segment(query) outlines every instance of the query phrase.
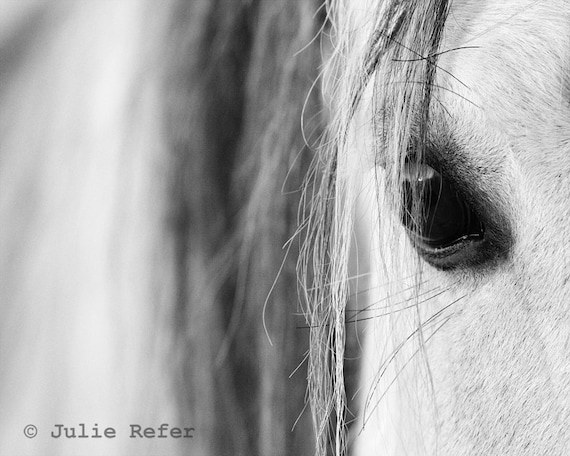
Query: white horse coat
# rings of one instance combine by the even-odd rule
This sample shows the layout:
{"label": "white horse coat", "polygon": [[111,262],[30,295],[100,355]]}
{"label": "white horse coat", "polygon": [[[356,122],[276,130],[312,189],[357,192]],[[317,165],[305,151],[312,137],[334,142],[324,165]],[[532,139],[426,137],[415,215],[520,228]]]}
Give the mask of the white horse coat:
{"label": "white horse coat", "polygon": [[[567,430],[570,414],[569,229],[570,203],[570,11],[566,2],[458,2],[451,3],[438,58],[432,132],[434,143],[443,145],[441,158],[491,214],[509,227],[507,254],[497,261],[445,270],[429,265],[429,260],[419,258],[403,228],[387,229],[400,221],[377,194],[385,191],[385,182],[374,169],[379,160],[362,159],[373,141],[355,137],[352,161],[356,181],[360,181],[357,223],[359,227],[358,250],[362,258],[370,257],[358,273],[370,272],[372,278],[361,287],[369,290],[367,300],[362,302],[365,331],[359,424],[352,429],[357,455],[537,455],[562,455],[570,452],[570,435]],[[373,112],[373,94],[367,93],[356,122],[361,131]],[[381,81],[389,62],[384,62],[375,77]],[[450,136],[456,147],[444,148]],[[397,349],[397,353],[385,371],[385,364]],[[402,349],[398,346],[412,333]]]}

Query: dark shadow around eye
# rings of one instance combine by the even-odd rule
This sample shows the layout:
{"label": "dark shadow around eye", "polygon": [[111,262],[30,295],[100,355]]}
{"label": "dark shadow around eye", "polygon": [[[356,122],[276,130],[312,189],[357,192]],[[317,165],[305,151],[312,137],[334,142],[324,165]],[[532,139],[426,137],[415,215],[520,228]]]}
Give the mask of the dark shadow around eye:
{"label": "dark shadow around eye", "polygon": [[485,231],[482,223],[475,212],[445,176],[428,165],[422,163],[416,164],[406,163],[403,175],[402,190],[402,221],[416,247],[424,254],[437,254],[438,259],[444,258],[447,250],[456,257],[462,244],[483,240]]}

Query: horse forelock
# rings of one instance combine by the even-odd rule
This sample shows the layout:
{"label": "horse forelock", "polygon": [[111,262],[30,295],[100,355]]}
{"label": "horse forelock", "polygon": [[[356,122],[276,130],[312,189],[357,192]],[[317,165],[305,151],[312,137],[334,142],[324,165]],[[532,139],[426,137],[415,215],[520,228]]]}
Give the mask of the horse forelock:
{"label": "horse forelock", "polygon": [[[339,454],[344,451],[346,410],[345,387],[342,371],[344,346],[347,337],[344,327],[346,320],[345,309],[350,289],[354,290],[354,278],[359,273],[348,268],[354,236],[352,232],[355,198],[360,188],[345,170],[371,168],[389,163],[393,178],[392,204],[398,208],[400,173],[412,136],[418,144],[426,140],[439,46],[448,11],[448,3],[444,1],[415,3],[398,1],[390,2],[371,1],[363,5],[334,2],[333,33],[333,52],[324,80],[334,82],[326,91],[336,117],[332,118],[319,158],[324,165],[321,170],[322,179],[311,219],[315,230],[310,242],[317,247],[314,251],[313,282],[309,288],[315,291],[310,298],[310,323],[313,328],[313,370],[315,378],[312,387],[316,406],[327,404],[318,417],[322,453],[330,438],[333,450]],[[373,138],[372,143],[362,144],[355,138],[368,135]],[[327,432],[329,419],[333,428]],[[382,107],[378,113],[373,110],[376,106]]]}

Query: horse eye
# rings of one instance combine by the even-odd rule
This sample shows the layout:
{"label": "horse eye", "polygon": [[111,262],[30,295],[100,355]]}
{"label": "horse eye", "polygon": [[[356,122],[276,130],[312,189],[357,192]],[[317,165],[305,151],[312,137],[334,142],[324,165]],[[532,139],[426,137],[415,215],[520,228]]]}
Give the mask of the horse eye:
{"label": "horse eye", "polygon": [[403,174],[403,203],[402,220],[416,246],[424,253],[443,253],[446,249],[455,247],[466,241],[483,239],[484,228],[477,215],[461,195],[443,175],[428,165],[406,163]]}

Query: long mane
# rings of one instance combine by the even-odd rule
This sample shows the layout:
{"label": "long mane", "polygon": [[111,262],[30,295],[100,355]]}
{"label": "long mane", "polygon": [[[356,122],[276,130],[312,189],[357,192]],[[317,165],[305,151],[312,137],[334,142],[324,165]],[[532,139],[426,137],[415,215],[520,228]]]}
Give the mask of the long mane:
{"label": "long mane", "polygon": [[[354,320],[347,318],[346,307],[354,291],[353,280],[359,273],[350,267],[351,250],[355,248],[353,227],[358,184],[350,179],[351,157],[371,155],[371,165],[386,168],[388,190],[381,195],[398,212],[401,203],[400,198],[401,172],[411,140],[417,149],[414,159],[420,161],[425,147],[430,105],[435,90],[433,86],[440,44],[449,6],[447,1],[412,2],[372,0],[356,7],[345,1],[330,2],[329,9],[331,15],[333,52],[326,69],[324,90],[334,115],[328,124],[323,145],[319,150],[316,190],[308,225],[311,229],[301,261],[309,303],[308,318],[312,331],[309,379],[313,413],[317,431],[317,454],[344,454],[348,445],[348,429],[355,413],[361,413],[354,404],[346,405],[352,396],[347,394],[346,348],[351,346],[355,337]],[[373,140],[367,151],[355,143],[354,129],[365,128]],[[389,218],[380,214],[379,224],[388,223]],[[394,256],[394,252],[379,252],[380,255]],[[364,119],[366,125],[354,124]],[[421,334],[421,321],[417,331]]]}

